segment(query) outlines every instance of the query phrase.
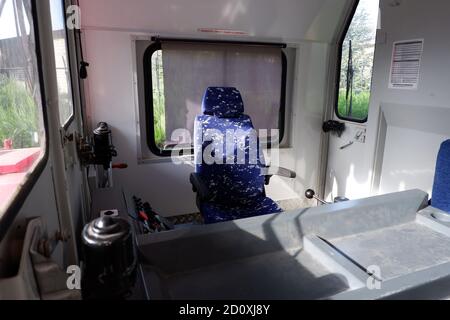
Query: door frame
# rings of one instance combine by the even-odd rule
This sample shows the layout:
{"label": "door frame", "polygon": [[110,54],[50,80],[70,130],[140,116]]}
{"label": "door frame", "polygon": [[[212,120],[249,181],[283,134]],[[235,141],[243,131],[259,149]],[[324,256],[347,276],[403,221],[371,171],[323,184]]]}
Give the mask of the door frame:
{"label": "door frame", "polygon": [[[335,106],[338,98],[336,94],[337,88],[338,75],[340,71],[341,53],[341,47],[339,43],[348,30],[355,12],[359,4],[359,0],[349,0],[344,11],[344,13],[340,24],[341,28],[338,28],[330,44],[328,73],[327,78],[327,92],[326,103],[323,121],[326,121],[336,119]],[[321,161],[319,171],[319,178],[318,195],[323,199],[325,196],[327,180],[327,173],[329,165],[330,139],[329,134],[323,133],[321,152]]]}

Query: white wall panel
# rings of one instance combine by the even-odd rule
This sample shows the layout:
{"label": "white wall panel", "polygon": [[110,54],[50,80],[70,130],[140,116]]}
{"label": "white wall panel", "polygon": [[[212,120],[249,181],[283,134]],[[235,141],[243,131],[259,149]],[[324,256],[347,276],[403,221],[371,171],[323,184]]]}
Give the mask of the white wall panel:
{"label": "white wall panel", "polygon": [[310,40],[328,42],[333,38],[335,29],[341,17],[342,11],[348,1],[343,0],[214,0],[126,0],[80,0],[82,11],[82,22],[84,27],[96,27],[180,35],[208,36],[197,32],[199,28],[214,28],[243,31],[254,37],[261,38],[283,39],[289,41]]}
{"label": "white wall panel", "polygon": [[136,135],[137,129],[133,77],[131,37],[128,33],[105,31],[89,31],[85,33],[86,57],[91,65],[89,69],[89,79],[90,105],[92,124],[103,120],[110,125],[113,133],[113,142],[117,149],[119,154],[113,161],[127,163],[130,167],[125,170],[114,170],[115,183],[124,187],[127,191],[148,201],[161,214],[167,216],[179,214],[197,212],[194,194],[189,183],[189,175],[194,169],[186,165],[178,166],[168,163],[138,164],[137,140]]}

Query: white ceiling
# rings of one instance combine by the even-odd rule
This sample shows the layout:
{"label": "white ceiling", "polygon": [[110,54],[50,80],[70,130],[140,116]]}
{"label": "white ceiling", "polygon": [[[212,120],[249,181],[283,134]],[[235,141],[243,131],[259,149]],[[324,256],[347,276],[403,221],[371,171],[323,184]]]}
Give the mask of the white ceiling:
{"label": "white ceiling", "polygon": [[82,23],[84,28],[108,28],[157,33],[164,35],[196,36],[201,37],[206,35],[198,32],[198,28],[212,28],[243,31],[258,39],[282,40],[288,42],[298,42],[304,40],[330,42],[334,38],[337,28],[342,22],[343,13],[350,0],[168,0],[81,0],[82,16]]}

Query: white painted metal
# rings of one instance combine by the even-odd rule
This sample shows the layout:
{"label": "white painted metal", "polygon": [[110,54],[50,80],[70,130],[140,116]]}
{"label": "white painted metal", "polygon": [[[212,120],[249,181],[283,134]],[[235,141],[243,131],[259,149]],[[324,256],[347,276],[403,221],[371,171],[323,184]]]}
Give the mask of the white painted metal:
{"label": "white painted metal", "polygon": [[306,190],[310,188],[317,190],[320,186],[320,172],[322,163],[321,153],[324,142],[322,130],[322,125],[326,108],[327,84],[327,75],[329,63],[329,52],[330,46],[323,43],[304,43],[300,45],[297,60],[295,94],[293,101],[293,119],[292,138],[294,149],[295,170],[297,173],[297,177],[295,181],[295,190],[307,206],[314,204],[314,202],[309,201],[303,196]]}
{"label": "white painted metal", "polygon": [[[80,90],[80,86],[78,81],[79,75],[77,56],[74,30],[68,30],[68,43],[70,59],[70,66],[72,78],[72,83],[74,114],[74,118],[71,124],[62,133],[65,138],[63,139],[64,157],[67,186],[75,233],[80,235],[83,225],[87,223],[86,218],[90,209],[89,203],[87,175],[85,173],[86,169],[81,167],[76,145],[78,136],[85,136],[86,132],[84,130],[85,126],[83,122]],[[71,5],[72,0],[66,0],[66,6]]]}
{"label": "white painted metal", "polygon": [[199,28],[213,28],[243,31],[248,33],[252,38],[277,39],[289,42],[298,42],[304,40],[326,42],[331,42],[342,11],[347,1],[341,0],[281,0],[277,1],[269,0],[178,0],[167,1],[161,0],[131,0],[127,1],[117,0],[80,0],[83,13],[82,22],[85,29],[98,28],[119,31],[170,34],[188,36],[205,37],[209,35],[198,33]]}
{"label": "white painted metal", "polygon": [[[450,137],[450,133],[447,129],[450,116],[450,92],[447,87],[450,82],[450,61],[445,53],[450,51],[450,42],[446,34],[450,27],[447,15],[450,9],[450,3],[444,0],[424,1],[416,0],[402,1],[399,6],[392,6],[390,0],[382,0],[380,5],[381,9],[381,23],[382,29],[378,31],[373,80],[372,98],[370,104],[369,120],[367,124],[367,139],[365,144],[357,143],[343,151],[338,149],[352,138],[360,125],[349,123],[347,132],[340,138],[331,138],[326,194],[330,197],[344,195],[350,198],[360,198],[375,194],[415,188],[431,191],[436,157],[439,145],[445,139]],[[422,38],[425,42],[419,86],[418,90],[397,90],[388,88],[389,74],[393,43],[397,41]]]}
{"label": "white painted metal", "polygon": [[66,245],[65,260],[69,265],[78,263],[78,252],[76,246],[76,235],[70,202],[70,198],[66,174],[60,127],[59,112],[59,106],[55,60],[53,52],[53,42],[50,13],[48,1],[43,1],[39,10],[40,37],[42,52],[43,76],[45,80],[45,88],[47,104],[47,109],[50,156],[52,160],[52,169],[53,179],[60,222],[60,227],[62,231],[71,236]]}

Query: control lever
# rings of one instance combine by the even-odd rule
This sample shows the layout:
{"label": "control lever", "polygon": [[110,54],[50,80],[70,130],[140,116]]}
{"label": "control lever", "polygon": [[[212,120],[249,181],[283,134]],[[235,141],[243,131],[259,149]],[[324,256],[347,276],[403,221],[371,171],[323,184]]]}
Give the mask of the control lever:
{"label": "control lever", "polygon": [[353,145],[354,143],[354,141],[351,141],[345,145],[341,146],[340,149],[341,150],[343,150]]}
{"label": "control lever", "polygon": [[317,197],[315,191],[311,189],[308,189],[305,193],[306,198],[311,200],[314,199],[323,204],[331,204]]}
{"label": "control lever", "polygon": [[120,163],[116,164],[113,164],[112,167],[114,169],[126,169],[128,168],[128,164],[124,163]]}
{"label": "control lever", "polygon": [[327,133],[331,132],[336,133],[340,138],[342,134],[346,129],[346,127],[345,123],[333,120],[325,121],[322,127],[323,132]]}
{"label": "control lever", "polygon": [[[310,189],[308,189],[305,193],[306,198],[311,200],[314,199],[323,204],[332,204],[317,197],[314,190]],[[344,202],[349,201],[349,199],[345,197],[337,197],[334,199],[334,203]]]}

